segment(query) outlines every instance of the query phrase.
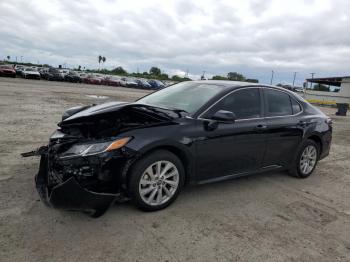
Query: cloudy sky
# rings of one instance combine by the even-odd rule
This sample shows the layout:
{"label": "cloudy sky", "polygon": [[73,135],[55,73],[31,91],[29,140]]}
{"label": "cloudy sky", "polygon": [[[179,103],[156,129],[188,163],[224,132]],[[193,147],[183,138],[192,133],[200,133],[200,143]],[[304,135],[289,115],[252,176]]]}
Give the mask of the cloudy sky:
{"label": "cloudy sky", "polygon": [[82,65],[91,68],[98,68],[97,56],[101,54],[107,58],[106,69],[120,65],[131,71],[147,71],[152,66],[157,66],[169,74],[183,74],[188,69],[190,76],[197,78],[205,69],[207,76],[217,74],[224,75],[230,71],[240,72],[250,78],[256,78],[265,83],[270,82],[271,70],[275,71],[275,83],[281,81],[292,82],[293,72],[297,71],[297,82],[300,83],[314,71],[317,76],[350,75],[350,1],[346,0],[227,0],[202,0],[198,1],[182,0],[177,1],[155,0],[141,1],[125,0],[9,0],[0,2],[0,60],[10,55],[12,59],[34,62],[47,63],[55,66],[65,63],[70,66]]}

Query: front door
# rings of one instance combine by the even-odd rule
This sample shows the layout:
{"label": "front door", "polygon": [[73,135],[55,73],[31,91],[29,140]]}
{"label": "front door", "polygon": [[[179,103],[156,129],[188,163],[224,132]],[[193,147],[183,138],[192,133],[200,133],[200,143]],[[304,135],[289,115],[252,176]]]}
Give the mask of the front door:
{"label": "front door", "polygon": [[[261,92],[258,87],[237,89],[223,98],[203,114],[198,120],[198,127],[200,135],[197,139],[196,143],[197,157],[196,161],[197,181],[205,181],[218,179],[219,177],[239,175],[257,170],[261,167],[266,147],[266,125],[265,121],[262,117],[262,101]],[[233,123],[217,123],[208,127],[208,123],[210,124],[210,119],[218,110],[224,110],[233,112],[236,116],[236,121]]]}

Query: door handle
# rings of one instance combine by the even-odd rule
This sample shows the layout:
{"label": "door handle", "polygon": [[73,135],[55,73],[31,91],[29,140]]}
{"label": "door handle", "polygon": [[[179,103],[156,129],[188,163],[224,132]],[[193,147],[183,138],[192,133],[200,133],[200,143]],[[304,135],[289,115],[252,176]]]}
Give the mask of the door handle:
{"label": "door handle", "polygon": [[255,129],[256,131],[260,131],[261,132],[267,129],[267,125],[260,124],[256,126]]}

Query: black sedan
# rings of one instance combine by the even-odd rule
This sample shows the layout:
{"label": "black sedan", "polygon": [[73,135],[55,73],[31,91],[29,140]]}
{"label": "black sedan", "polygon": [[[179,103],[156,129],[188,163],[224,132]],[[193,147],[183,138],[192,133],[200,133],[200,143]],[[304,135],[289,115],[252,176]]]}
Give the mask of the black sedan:
{"label": "black sedan", "polygon": [[69,71],[69,73],[64,76],[64,80],[70,82],[77,83],[81,83],[82,81],[81,77],[75,72],[73,71]]}
{"label": "black sedan", "polygon": [[332,122],[326,115],[294,93],[281,88],[241,82],[221,81],[188,81],[168,87],[144,97],[133,103],[111,102],[99,105],[71,108],[64,113],[58,128],[51,137],[48,145],[23,156],[41,155],[40,170],[36,177],[36,186],[42,200],[50,206],[72,210],[83,210],[95,216],[101,215],[117,200],[129,198],[142,210],[151,211],[163,209],[174,201],[183,187],[190,184],[203,184],[266,171],[287,170],[298,178],[305,178],[310,176],[319,161],[329,154],[332,135]]}

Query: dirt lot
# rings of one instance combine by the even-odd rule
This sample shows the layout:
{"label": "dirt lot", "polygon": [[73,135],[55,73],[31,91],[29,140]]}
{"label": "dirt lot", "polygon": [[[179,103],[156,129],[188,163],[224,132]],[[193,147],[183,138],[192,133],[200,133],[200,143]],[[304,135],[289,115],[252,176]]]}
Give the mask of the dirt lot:
{"label": "dirt lot", "polygon": [[321,162],[313,176],[305,180],[294,179],[283,173],[267,173],[220,183],[185,189],[175,203],[165,210],[153,213],[144,213],[136,209],[129,203],[114,206],[101,218],[93,219],[83,214],[55,210],[46,207],[40,202],[34,187],[33,179],[38,169],[38,158],[21,159],[19,154],[45,144],[65,108],[79,104],[98,103],[108,100],[132,101],[146,92],[139,90],[31,80],[0,78],[0,261],[189,261],[350,261],[350,117],[335,117],[332,109],[324,110],[334,118],[333,144],[330,156]]}

